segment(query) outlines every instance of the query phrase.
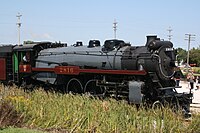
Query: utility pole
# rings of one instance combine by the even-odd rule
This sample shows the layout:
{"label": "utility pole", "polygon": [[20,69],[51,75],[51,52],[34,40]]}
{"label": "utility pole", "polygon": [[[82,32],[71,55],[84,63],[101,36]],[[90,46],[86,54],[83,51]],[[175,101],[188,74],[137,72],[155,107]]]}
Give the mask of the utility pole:
{"label": "utility pole", "polygon": [[171,32],[174,31],[170,28],[172,27],[170,27],[166,30],[170,33],[166,36],[168,36],[168,39],[170,42],[172,37]]}
{"label": "utility pole", "polygon": [[116,35],[117,27],[117,23],[115,19],[113,24],[114,36],[115,40],[116,39]]}
{"label": "utility pole", "polygon": [[21,25],[20,18],[22,16],[19,12],[16,16],[18,18],[18,22],[16,23],[18,27],[18,45],[20,45],[20,29]]}
{"label": "utility pole", "polygon": [[195,35],[193,34],[185,34],[186,38],[184,39],[188,41],[188,46],[187,59],[187,74],[189,72],[189,68],[188,70],[189,64],[189,56],[190,52],[189,54],[190,46],[191,41],[195,41],[194,38],[195,40]]}

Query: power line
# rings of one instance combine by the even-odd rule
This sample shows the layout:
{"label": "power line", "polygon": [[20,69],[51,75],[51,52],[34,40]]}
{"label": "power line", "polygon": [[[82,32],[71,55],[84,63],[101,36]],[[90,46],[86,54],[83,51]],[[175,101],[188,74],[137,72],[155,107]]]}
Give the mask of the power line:
{"label": "power line", "polygon": [[188,72],[189,63],[189,56],[190,52],[189,54],[190,46],[191,41],[195,41],[194,38],[195,40],[195,35],[193,34],[185,34],[185,36],[186,38],[184,39],[188,41],[188,46],[187,59],[187,74],[189,71]]}
{"label": "power line", "polygon": [[18,22],[16,23],[18,27],[18,45],[20,45],[20,28],[22,23],[20,21],[20,17],[23,16],[19,13],[15,16],[18,18]]}

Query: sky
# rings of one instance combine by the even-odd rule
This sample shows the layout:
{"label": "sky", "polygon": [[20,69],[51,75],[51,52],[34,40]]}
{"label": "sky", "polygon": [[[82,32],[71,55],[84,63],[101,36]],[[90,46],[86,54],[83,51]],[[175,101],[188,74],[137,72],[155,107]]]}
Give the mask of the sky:
{"label": "sky", "polygon": [[89,40],[96,39],[100,40],[102,45],[106,39],[114,39],[113,23],[115,19],[117,23],[117,39],[122,39],[126,42],[130,42],[133,46],[137,45],[138,46],[145,44],[147,35],[157,35],[160,39],[168,40],[169,31],[168,30],[170,26],[172,30],[171,34],[172,36],[171,40],[176,48],[179,47],[188,50],[188,42],[185,34],[194,34],[195,38],[191,42],[191,46],[196,48],[200,46],[200,0],[1,0],[0,9],[0,44],[18,44],[18,37],[17,18],[16,16],[19,12],[22,16],[20,20],[22,24],[20,30],[20,37],[21,43],[28,40],[35,41],[50,41],[52,42],[59,41],[67,43],[71,45],[78,41],[82,41],[86,45],[88,44]]}

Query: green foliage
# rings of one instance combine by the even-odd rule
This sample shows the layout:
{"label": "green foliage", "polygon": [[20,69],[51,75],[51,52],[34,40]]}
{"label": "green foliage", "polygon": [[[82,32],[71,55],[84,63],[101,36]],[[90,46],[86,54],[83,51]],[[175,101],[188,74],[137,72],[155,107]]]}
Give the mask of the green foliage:
{"label": "green foliage", "polygon": [[200,67],[193,67],[191,68],[194,73],[199,74],[200,74]]}
{"label": "green foliage", "polygon": [[[191,67],[190,69],[189,67],[189,72],[193,72],[193,75],[196,76],[200,76],[200,67]],[[187,75],[187,68],[181,68],[181,70],[183,74],[185,77],[186,79]]]}
{"label": "green foliage", "polygon": [[177,56],[178,54],[177,59],[179,63],[183,60],[185,62],[186,62],[187,56],[187,51],[181,48],[177,48],[176,51],[177,49]]}
{"label": "green foliage", "polygon": [[194,48],[190,50],[190,64],[197,64],[197,66],[200,66],[200,49],[198,48],[196,49]]}
{"label": "green foliage", "polygon": [[[200,66],[200,48],[192,48],[189,52],[189,64],[197,64],[195,65]],[[179,62],[183,60],[185,62],[187,62],[187,53],[188,55],[187,51],[181,48],[177,48],[176,50],[177,50],[178,57],[177,58],[178,62]]]}
{"label": "green foliage", "polygon": [[40,129],[47,131],[77,132],[102,132],[106,133],[115,132],[146,132],[150,133],[161,132],[195,132],[199,131],[198,125],[199,123],[199,115],[195,116],[190,124],[185,124],[184,120],[180,112],[176,114],[168,108],[156,109],[154,110],[141,107],[138,109],[134,106],[130,105],[125,101],[117,101],[113,99],[107,99],[103,100],[85,95],[84,96],[67,94],[53,93],[47,93],[41,89],[30,92],[25,92],[19,89],[14,88],[4,93],[0,93],[4,95],[3,96],[1,101],[5,101],[11,104],[14,108],[23,118],[23,123],[20,124],[26,127]]}

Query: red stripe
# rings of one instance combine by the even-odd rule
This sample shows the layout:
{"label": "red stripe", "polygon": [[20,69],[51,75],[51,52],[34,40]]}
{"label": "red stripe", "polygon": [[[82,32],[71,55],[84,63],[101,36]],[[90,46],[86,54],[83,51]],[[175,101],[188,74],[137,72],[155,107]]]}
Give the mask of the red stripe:
{"label": "red stripe", "polygon": [[124,75],[146,75],[146,71],[142,70],[143,71],[135,70],[111,70],[95,69],[81,69],[77,66],[57,66],[54,68],[32,68],[32,71],[43,72],[55,72],[57,74],[62,74],[75,75],[79,75],[81,73],[86,73],[103,74],[107,74]]}
{"label": "red stripe", "polygon": [[32,68],[32,71],[43,72],[54,72],[55,70],[55,68]]}

